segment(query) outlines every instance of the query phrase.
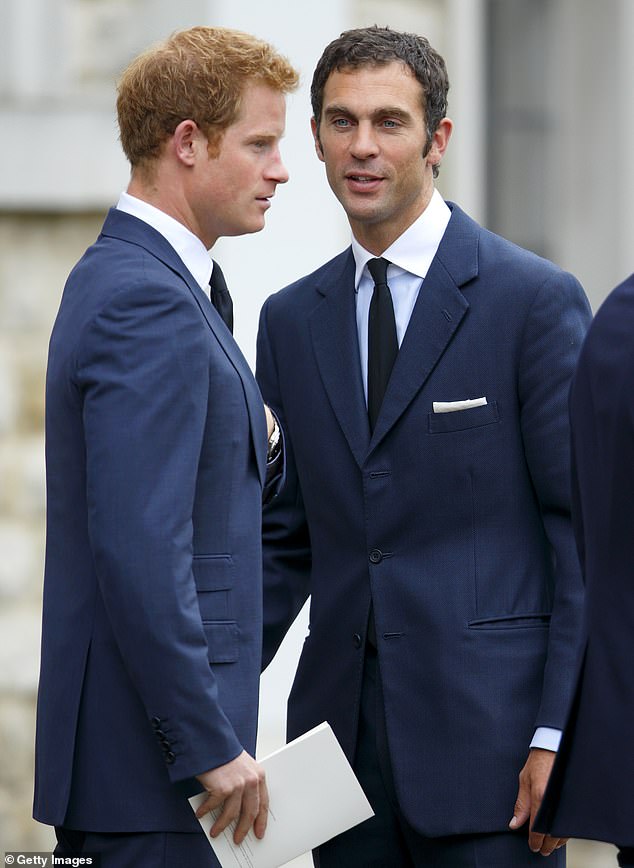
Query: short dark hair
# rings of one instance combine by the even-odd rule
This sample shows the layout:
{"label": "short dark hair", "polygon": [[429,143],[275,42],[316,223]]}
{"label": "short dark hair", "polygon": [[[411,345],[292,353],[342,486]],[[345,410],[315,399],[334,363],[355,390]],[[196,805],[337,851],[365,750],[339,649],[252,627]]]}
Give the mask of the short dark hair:
{"label": "short dark hair", "polygon": [[311,85],[311,101],[313,114],[318,130],[323,104],[323,92],[331,72],[367,66],[379,66],[398,61],[407,66],[422,86],[423,94],[423,109],[427,130],[427,148],[431,147],[431,139],[442,119],[446,116],[449,82],[444,59],[431,46],[428,40],[420,35],[392,30],[388,27],[375,26],[349,30],[344,32],[327,46],[316,66]]}

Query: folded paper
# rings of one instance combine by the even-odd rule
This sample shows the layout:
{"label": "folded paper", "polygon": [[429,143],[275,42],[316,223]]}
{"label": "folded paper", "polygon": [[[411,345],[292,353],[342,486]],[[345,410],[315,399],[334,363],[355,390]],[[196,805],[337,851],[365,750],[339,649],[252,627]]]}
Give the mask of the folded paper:
{"label": "folded paper", "polygon": [[[209,832],[220,811],[205,814],[199,821],[220,863],[223,868],[277,868],[372,816],[373,812],[330,726],[322,724],[260,761],[265,771],[270,800],[268,824],[264,839],[257,839],[251,830],[240,846],[233,842],[234,823],[215,839],[209,838]],[[206,800],[204,793],[188,799],[194,811]]]}

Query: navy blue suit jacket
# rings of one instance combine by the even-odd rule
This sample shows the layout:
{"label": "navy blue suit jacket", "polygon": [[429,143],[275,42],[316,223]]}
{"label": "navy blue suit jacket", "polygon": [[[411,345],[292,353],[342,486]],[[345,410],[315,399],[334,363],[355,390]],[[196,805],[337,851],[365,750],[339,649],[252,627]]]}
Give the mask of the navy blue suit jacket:
{"label": "navy blue suit jacket", "polygon": [[[452,217],[421,290],[397,358],[374,433],[370,435],[362,385],[355,314],[353,257],[350,249],[268,300],[261,314],[257,375],[264,397],[278,413],[287,432],[288,486],[264,516],[265,658],[270,659],[306,596],[311,593],[310,626],[289,701],[288,734],[292,737],[327,718],[350,759],[354,754],[370,593],[373,601],[390,755],[400,806],[411,825],[431,836],[507,829],[517,791],[517,780],[536,726],[562,727],[572,680],[582,589],[569,512],[567,396],[570,378],[591,314],[579,282],[551,264],[482,229],[454,205]],[[433,413],[432,402],[487,397],[486,405],[445,414]]]}
{"label": "navy blue suit jacket", "polygon": [[196,831],[200,829],[184,796],[201,789],[192,776],[232,760],[244,749],[254,753],[261,649],[261,509],[267,438],[262,399],[250,369],[225,325],[171,246],[151,227],[128,214],[112,210],[96,243],[88,250],[68,278],[50,342],[46,396],[47,540],[36,754],[35,817],[43,822],[91,831]]}
{"label": "navy blue suit jacket", "polygon": [[612,292],[597,313],[583,347],[571,394],[571,416],[573,451],[573,517],[586,586],[583,639],[580,651],[579,674],[575,695],[559,753],[538,820],[539,828],[555,830],[557,834],[612,842],[634,848],[634,677],[632,663],[634,649],[634,274]]}

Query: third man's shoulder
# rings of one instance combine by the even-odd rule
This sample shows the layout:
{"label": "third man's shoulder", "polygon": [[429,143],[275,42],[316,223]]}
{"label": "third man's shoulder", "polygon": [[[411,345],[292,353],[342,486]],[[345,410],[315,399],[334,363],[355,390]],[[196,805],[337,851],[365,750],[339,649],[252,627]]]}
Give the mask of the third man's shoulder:
{"label": "third man's shoulder", "polygon": [[587,352],[603,351],[603,346],[610,346],[610,356],[615,359],[615,352],[620,352],[630,354],[634,345],[632,337],[634,333],[634,273],[610,291],[599,307],[594,318],[588,337],[588,345]]}
{"label": "third man's shoulder", "polygon": [[628,316],[634,313],[634,273],[609,292],[600,306],[595,317],[599,320],[605,316],[621,315],[627,310]]}

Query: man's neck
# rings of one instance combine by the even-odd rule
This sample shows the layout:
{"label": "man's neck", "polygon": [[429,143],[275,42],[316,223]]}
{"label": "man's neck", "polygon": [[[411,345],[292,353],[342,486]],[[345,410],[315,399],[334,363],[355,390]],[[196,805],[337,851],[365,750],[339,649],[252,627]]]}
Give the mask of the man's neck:
{"label": "man's neck", "polygon": [[375,224],[349,219],[352,232],[357,241],[369,252],[375,256],[379,257],[405,232],[415,223],[428,206],[435,190],[432,184],[431,190],[425,193],[424,198],[402,215],[401,219],[396,218],[393,222],[386,221]]}

